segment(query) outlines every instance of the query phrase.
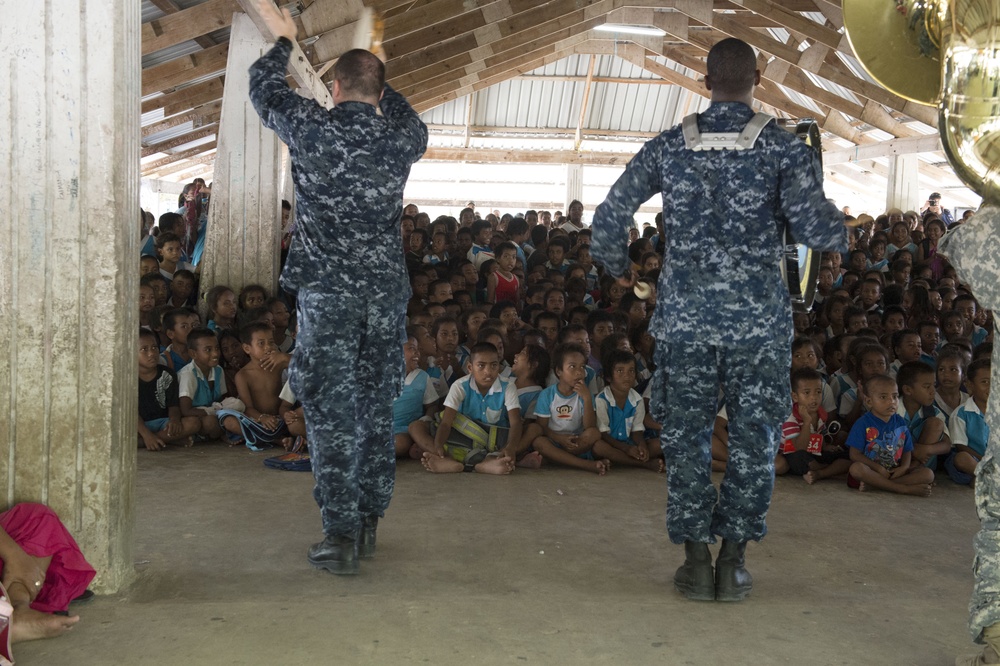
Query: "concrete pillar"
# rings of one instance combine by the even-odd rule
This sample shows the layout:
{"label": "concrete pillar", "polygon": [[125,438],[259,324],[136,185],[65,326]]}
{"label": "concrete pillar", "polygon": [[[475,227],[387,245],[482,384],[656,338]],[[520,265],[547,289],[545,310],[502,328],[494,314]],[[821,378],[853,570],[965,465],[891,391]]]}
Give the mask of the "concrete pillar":
{"label": "concrete pillar", "polygon": [[0,239],[0,347],[5,358],[0,372],[0,508],[22,501],[41,501],[56,510],[97,571],[96,589],[114,593],[132,578],[137,399],[136,375],[139,211],[140,4],[132,0],[63,0],[56,2],[7,2],[0,26],[0,183]]}
{"label": "concrete pillar", "polygon": [[566,188],[565,207],[562,213],[566,214],[570,203],[574,200],[583,200],[583,167],[579,164],[568,164],[566,167]]}
{"label": "concrete pillar", "polygon": [[889,170],[886,201],[886,209],[898,208],[904,211],[916,209],[920,202],[920,194],[918,190],[918,172],[919,162],[917,154],[896,155],[889,158]]}
{"label": "concrete pillar", "polygon": [[203,294],[214,285],[225,284],[237,292],[247,284],[261,284],[273,294],[277,286],[279,253],[280,207],[283,174],[281,170],[281,142],[273,132],[264,128],[249,99],[248,67],[272,46],[264,39],[248,16],[237,12],[232,25],[226,79],[219,130],[201,285]]}

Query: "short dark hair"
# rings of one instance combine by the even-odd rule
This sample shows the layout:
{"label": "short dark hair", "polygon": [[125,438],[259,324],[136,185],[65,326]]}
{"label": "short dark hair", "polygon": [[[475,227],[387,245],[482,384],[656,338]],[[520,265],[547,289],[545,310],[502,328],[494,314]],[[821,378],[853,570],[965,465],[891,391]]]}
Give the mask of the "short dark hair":
{"label": "short dark hair", "polygon": [[821,373],[814,369],[810,368],[799,368],[791,373],[790,384],[791,382],[791,390],[796,393],[802,383],[808,381],[819,381],[822,385],[823,379]]}
{"label": "short dark hair", "polygon": [[509,241],[506,241],[501,243],[495,248],[494,252],[495,256],[499,258],[504,252],[509,251],[515,252],[516,256],[517,247],[514,243]]}
{"label": "short dark hair", "polygon": [[241,328],[239,335],[241,343],[246,344],[252,344],[253,333],[264,332],[272,334],[272,329],[270,325],[266,323],[258,321],[253,321]]}
{"label": "short dark hair", "polygon": [[988,372],[991,372],[991,358],[980,358],[973,361],[968,367],[966,374],[966,378],[970,381],[974,381],[976,375],[979,371],[984,369]]}
{"label": "short dark hair", "polygon": [[150,286],[151,288],[153,282],[160,281],[166,284],[167,280],[160,272],[152,272],[148,273],[140,278],[140,286]]}
{"label": "short dark hair", "polygon": [[613,376],[614,365],[629,363],[636,366],[636,361],[635,356],[628,352],[620,349],[615,348],[609,351],[602,359],[602,372],[605,379],[609,384]]}
{"label": "short dark hair", "polygon": [[533,344],[528,344],[523,347],[522,351],[526,354],[529,365],[533,364],[536,366],[531,378],[541,387],[546,384],[550,368],[550,357],[548,351],[543,347]]}
{"label": "short dark hair", "polygon": [[173,279],[175,280],[178,278],[185,278],[196,282],[196,276],[192,271],[185,269],[181,269],[174,272]]}
{"label": "short dark hair", "polygon": [[334,67],[334,78],[345,92],[351,92],[366,97],[380,98],[385,85],[385,66],[375,55],[365,49],[352,49],[339,57]]}
{"label": "short dark hair", "polygon": [[923,375],[929,374],[933,376],[936,370],[929,364],[919,361],[911,361],[901,365],[897,373],[897,384],[901,393],[904,386],[913,386],[919,377]]}
{"label": "short dark hair", "polygon": [[888,375],[882,374],[874,375],[865,380],[865,394],[868,395],[870,390],[874,390],[874,386],[890,386],[898,389],[897,382]]}
{"label": "short dark hair", "polygon": [[523,218],[514,218],[508,222],[507,229],[508,236],[513,236],[522,234],[528,232],[529,228],[527,221]]}
{"label": "short dark hair", "polygon": [[196,328],[189,333],[187,339],[187,345],[189,349],[197,348],[197,344],[200,340],[209,338],[216,339],[216,334],[211,330],[207,328]]}
{"label": "short dark hair", "polygon": [[557,338],[558,343],[563,343],[569,335],[580,333],[587,333],[586,327],[580,324],[568,324],[559,331]]}
{"label": "short dark hair", "polygon": [[548,243],[548,248],[556,246],[561,247],[566,253],[570,248],[570,244],[568,238],[561,236],[556,236],[558,237],[551,238]]}
{"label": "short dark hair", "polygon": [[[501,314],[506,310],[513,308],[516,310],[517,304],[513,301],[506,300],[504,301],[500,301],[494,304],[490,309],[488,316],[491,318],[499,319]],[[471,311],[475,313],[475,310]]]}
{"label": "short dark hair", "polygon": [[144,338],[151,338],[158,343],[158,339],[155,333],[151,330],[140,326],[138,338],[140,341]]}
{"label": "short dark hair", "polygon": [[477,237],[482,231],[487,229],[492,230],[492,226],[490,222],[486,220],[476,220],[470,227],[473,238]]}
{"label": "short dark hair", "polygon": [[159,216],[157,225],[161,233],[169,231],[176,233],[176,224],[183,222],[184,218],[180,214],[173,212],[166,212]]}
{"label": "short dark hair", "polygon": [[450,315],[443,315],[435,320],[432,326],[431,334],[436,339],[438,333],[443,325],[448,324],[454,324],[458,329],[458,320],[454,317]]}
{"label": "short dark hair", "polygon": [[587,318],[586,325],[589,334],[592,336],[597,324],[602,323],[613,323],[614,319],[610,313],[604,310],[592,310]]}
{"label": "short dark hair", "polygon": [[499,361],[499,351],[495,345],[487,342],[478,342],[471,346],[468,358],[470,363],[475,356],[488,353],[497,355]]}
{"label": "short dark hair", "polygon": [[172,242],[176,242],[180,243],[180,239],[175,233],[163,231],[155,237],[154,243],[156,248],[161,249],[168,243]]}
{"label": "short dark hair", "polygon": [[706,65],[707,75],[713,88],[723,93],[734,94],[741,94],[751,90],[755,82],[756,58],[752,47],[744,41],[734,38],[727,38],[715,44],[708,53]]}
{"label": "short dark hair", "polygon": [[190,316],[191,312],[186,308],[174,308],[167,311],[162,318],[162,326],[164,331],[172,330],[176,324],[179,318]]}
{"label": "short dark hair", "polygon": [[581,346],[574,344],[559,344],[554,348],[552,359],[552,365],[553,369],[562,369],[566,356],[573,354],[578,354],[582,356],[586,362],[587,356],[585,350]]}

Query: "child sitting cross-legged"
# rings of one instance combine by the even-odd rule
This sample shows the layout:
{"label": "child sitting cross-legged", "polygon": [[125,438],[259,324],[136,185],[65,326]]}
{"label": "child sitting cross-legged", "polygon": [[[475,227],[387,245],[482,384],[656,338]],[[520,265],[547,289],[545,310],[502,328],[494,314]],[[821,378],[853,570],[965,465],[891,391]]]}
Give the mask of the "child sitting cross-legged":
{"label": "child sitting cross-legged", "polygon": [[183,417],[198,417],[200,421],[199,435],[209,438],[216,438],[222,435],[223,431],[215,415],[216,409],[215,405],[221,402],[227,391],[223,370],[219,365],[221,354],[219,344],[214,332],[206,328],[198,328],[187,334],[187,345],[193,361],[179,371],[178,376],[180,409]]}
{"label": "child sitting cross-legged", "polygon": [[802,366],[791,373],[791,390],[793,405],[791,415],[782,426],[782,445],[775,462],[776,474],[789,473],[803,477],[808,484],[847,472],[851,465],[847,452],[844,448],[827,441],[826,432],[828,416],[822,405],[824,383],[819,371]]}
{"label": "child sitting cross-legged", "polygon": [[406,374],[401,394],[393,401],[393,428],[396,457],[404,456],[413,451],[414,457],[419,449],[414,447],[414,443],[409,431],[409,426],[424,416],[432,416],[439,401],[439,395],[427,372],[419,367],[420,356],[417,327],[407,327],[407,341],[403,346]]}
{"label": "child sitting cross-legged", "polygon": [[425,420],[412,424],[410,433],[417,445],[424,449],[422,464],[430,472],[447,473],[464,471],[498,475],[510,474],[515,466],[517,445],[521,438],[521,425],[520,408],[514,383],[500,379],[500,356],[496,348],[488,343],[478,343],[470,349],[469,374],[452,384],[444,401],[444,409],[435,432],[432,424]]}
{"label": "child sitting cross-legged", "polygon": [[183,441],[190,446],[192,442],[191,437],[199,431],[202,422],[195,416],[182,417],[179,402],[178,380],[174,372],[158,363],[159,349],[155,335],[147,329],[139,329],[138,369],[138,408],[139,412],[138,433],[142,442],[148,450],[155,451],[165,448],[168,442]]}
{"label": "child sitting cross-legged", "polygon": [[976,467],[983,456],[990,436],[989,426],[984,417],[990,392],[991,361],[987,357],[972,362],[969,366],[965,383],[970,396],[954,413],[950,420],[951,438],[956,450],[944,463],[951,479],[960,485],[974,485]]}
{"label": "child sitting cross-legged", "polygon": [[937,465],[937,456],[945,456],[950,452],[952,447],[945,416],[935,404],[935,371],[933,367],[919,361],[910,361],[901,365],[896,376],[900,397],[897,412],[906,422],[914,442],[912,457],[914,466],[926,466],[933,470]]}
{"label": "child sitting cross-legged", "polygon": [[594,445],[600,438],[592,396],[586,384],[587,355],[584,348],[570,343],[556,346],[553,355],[553,366],[557,379],[557,383],[544,389],[539,395],[534,412],[544,434],[534,440],[533,446],[544,458],[561,464],[591,471],[603,476],[610,467],[612,461],[605,459],[595,460],[591,452]]}
{"label": "child sitting cross-legged", "polygon": [[928,467],[911,467],[913,440],[904,420],[896,413],[898,402],[898,390],[895,381],[886,375],[874,375],[865,381],[864,400],[869,410],[854,423],[847,439],[852,464],[849,471],[848,484],[864,491],[869,486],[892,492],[925,497],[931,495],[934,473]]}
{"label": "child sitting cross-legged", "polygon": [[259,321],[250,323],[240,330],[240,339],[244,350],[251,359],[236,375],[236,389],[240,400],[244,406],[244,410],[220,409],[217,414],[220,424],[231,434],[230,441],[236,443],[241,437],[249,449],[256,450],[267,448],[259,445],[277,443],[288,436],[288,429],[283,419],[279,416],[280,394],[283,384],[280,370],[265,367],[276,349],[271,324]]}
{"label": "child sitting cross-legged", "polygon": [[593,446],[594,455],[608,459],[615,463],[637,466],[659,472],[665,472],[664,460],[658,446],[654,449],[648,445],[644,437],[645,428],[644,423],[645,409],[642,397],[634,390],[636,379],[636,361],[634,355],[626,351],[614,349],[601,358],[606,386],[594,399],[597,425],[602,437]]}

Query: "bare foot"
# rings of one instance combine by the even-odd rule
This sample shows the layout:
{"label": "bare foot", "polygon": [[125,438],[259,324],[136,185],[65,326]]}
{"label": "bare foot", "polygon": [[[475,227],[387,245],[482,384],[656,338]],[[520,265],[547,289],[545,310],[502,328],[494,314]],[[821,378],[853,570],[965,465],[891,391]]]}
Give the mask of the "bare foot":
{"label": "bare foot", "polygon": [[604,459],[600,460],[594,461],[594,471],[600,476],[604,476],[611,467],[611,461],[608,459]]}
{"label": "bare foot", "polygon": [[420,460],[424,452],[416,444],[412,444],[407,453],[408,457],[414,460]]}
{"label": "bare foot", "polygon": [[811,485],[820,480],[814,471],[809,471],[802,476],[806,483]]}
{"label": "bare foot", "polygon": [[515,465],[511,458],[490,456],[485,460],[479,463],[475,466],[476,472],[498,475],[509,475],[513,470]]}
{"label": "bare foot", "polygon": [[181,441],[184,448],[192,448],[194,445],[194,437],[190,436]]}
{"label": "bare foot", "polygon": [[863,482],[859,482],[858,492],[866,492],[868,488],[867,489],[867,485]]}
{"label": "bare foot", "polygon": [[281,439],[281,445],[283,449],[287,451],[291,451],[294,445],[294,437],[286,437]]}
{"label": "bare foot", "polygon": [[27,606],[18,606],[14,610],[11,620],[11,642],[14,643],[58,636],[72,628],[80,619],[78,615],[68,616],[53,615],[36,611]]}
{"label": "bare foot", "polygon": [[905,490],[901,491],[905,494],[910,495],[924,497],[929,497],[932,493],[932,484],[924,484],[922,485],[915,485],[905,486]]}
{"label": "bare foot", "polygon": [[532,451],[523,456],[520,460],[517,461],[516,466],[519,467],[531,469],[539,469],[542,464],[542,456],[538,452]]}
{"label": "bare foot", "polygon": [[421,460],[423,467],[428,471],[434,473],[445,473],[460,472],[465,467],[462,463],[449,457],[443,457],[425,452]]}

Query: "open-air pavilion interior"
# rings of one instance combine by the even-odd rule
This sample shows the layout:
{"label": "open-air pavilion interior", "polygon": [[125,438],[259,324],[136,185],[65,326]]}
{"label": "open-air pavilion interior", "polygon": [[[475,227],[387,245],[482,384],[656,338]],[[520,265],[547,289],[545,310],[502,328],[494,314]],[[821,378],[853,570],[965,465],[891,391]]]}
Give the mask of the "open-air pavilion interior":
{"label": "open-air pavilion interior", "polygon": [[[399,464],[394,502],[380,528],[378,557],[351,580],[310,569],[304,551],[321,533],[309,474],[267,470],[260,454],[216,443],[156,453],[136,449],[137,210],[173,211],[182,186],[198,176],[214,184],[202,285],[277,284],[280,199],[292,199],[287,151],[259,122],[247,99],[246,68],[270,46],[251,0],[69,0],[17,4],[0,29],[0,47],[11,75],[0,78],[0,170],[8,187],[0,188],[0,238],[0,313],[9,363],[0,366],[0,403],[10,404],[10,421],[0,425],[0,481],[5,507],[20,501],[41,501],[56,510],[98,572],[95,601],[71,608],[83,621],[64,637],[17,645],[18,664],[533,664],[623,663],[712,664],[940,664],[971,648],[965,625],[972,582],[972,538],[978,527],[971,491],[944,480],[928,500],[849,491],[840,480],[808,486],[797,478],[778,479],[766,539],[748,549],[755,591],[743,604],[693,603],[674,592],[670,578],[684,556],[663,531],[666,491],[662,474],[616,469],[602,479],[566,469],[520,470],[509,478],[438,478],[408,460]],[[299,0],[288,5],[300,27],[288,83],[327,106],[333,62],[351,46],[365,8],[380,13],[388,82],[408,98],[430,129],[429,149],[413,170],[404,198],[432,214],[456,214],[471,199],[485,211],[563,210],[572,198],[584,201],[587,220],[641,143],[708,106],[704,57],[715,42],[732,35],[750,43],[759,53],[759,108],[788,123],[811,117],[821,127],[827,194],[855,214],[915,209],[935,190],[957,214],[981,202],[955,175],[942,152],[935,108],[910,102],[876,84],[854,57],[838,0]],[[639,210],[637,221],[650,221],[661,205],[655,197]]]}

